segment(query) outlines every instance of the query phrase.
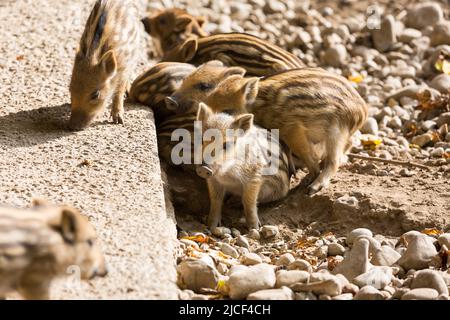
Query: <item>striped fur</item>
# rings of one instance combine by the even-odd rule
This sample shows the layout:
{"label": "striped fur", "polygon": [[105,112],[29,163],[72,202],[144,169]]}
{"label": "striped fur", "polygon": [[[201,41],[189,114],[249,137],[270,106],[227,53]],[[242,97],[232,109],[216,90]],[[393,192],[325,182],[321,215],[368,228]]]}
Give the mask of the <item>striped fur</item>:
{"label": "striped fur", "polygon": [[157,64],[141,75],[133,82],[130,92],[130,100],[152,107],[157,124],[158,124],[169,116],[175,114],[168,110],[164,101],[166,97],[171,95],[179,88],[186,77],[195,70],[195,67],[189,64],[172,62],[166,62]]}
{"label": "striped fur", "polygon": [[185,10],[177,8],[168,9],[160,10],[152,14],[150,14],[142,20],[147,33],[151,35],[156,48],[157,53],[162,56],[176,46],[181,44],[189,38],[197,38],[207,36],[207,33],[201,28],[205,22],[205,17],[195,17],[191,15]]}
{"label": "striped fur", "polygon": [[[336,173],[342,157],[351,145],[351,137],[363,124],[367,117],[367,107],[363,99],[346,79],[319,68],[305,68],[286,71],[262,78],[245,78],[241,75],[230,72],[230,68],[221,67],[210,63],[201,67],[187,78],[179,90],[172,95],[172,99],[176,100],[181,110],[204,101],[215,111],[234,110],[240,113],[254,113],[256,123],[268,129],[280,129],[280,137],[287,144],[294,154],[304,162],[314,180],[308,188],[311,195],[329,184],[331,177]],[[211,89],[206,91],[196,90],[198,84],[204,82],[211,83]]]}
{"label": "striped fur", "polygon": [[70,125],[71,129],[82,129],[89,125],[98,114],[102,112],[110,98],[113,98],[111,113],[114,123],[123,123],[123,101],[125,93],[128,88],[129,76],[136,66],[138,54],[138,49],[141,26],[137,17],[137,11],[132,0],[98,0],[95,5],[88,19],[83,33],[80,42],[74,65],[70,87],[72,106]]}
{"label": "striped fur", "polygon": [[50,206],[45,206],[27,210],[21,210],[12,208],[0,207],[0,298],[17,291],[26,299],[49,299],[50,284],[54,278],[66,275],[74,267],[79,267],[81,279],[90,279],[96,276],[106,276],[106,268],[104,258],[97,243],[95,231],[89,223],[87,218],[83,216],[74,208]]}
{"label": "striped fur", "polygon": [[285,70],[304,67],[305,65],[299,58],[279,47],[257,37],[242,33],[230,33],[226,34],[219,34],[197,39],[189,39],[183,44],[177,47],[166,54],[162,60],[169,61],[188,62],[197,65],[213,60],[219,60],[228,66],[238,66],[244,68],[249,76],[264,76]]}
{"label": "striped fur", "polygon": [[[253,125],[253,115],[245,114],[234,116],[223,113],[214,114],[205,104],[200,103],[197,120],[202,121],[203,127],[203,132],[214,129],[221,133],[223,145],[228,147],[219,146],[223,152],[222,156],[216,154],[216,159],[207,165],[211,173],[207,178],[211,206],[208,221],[208,227],[213,231],[220,223],[223,200],[226,192],[241,196],[248,228],[259,228],[260,224],[257,212],[257,204],[279,200],[288,194],[290,181],[289,158],[279,141],[260,127]],[[273,163],[275,171],[271,174],[264,174],[264,168],[268,168],[274,155],[277,163]],[[243,134],[232,137],[227,136],[228,130],[241,130]],[[204,151],[211,143],[219,143],[218,142],[203,141]]]}

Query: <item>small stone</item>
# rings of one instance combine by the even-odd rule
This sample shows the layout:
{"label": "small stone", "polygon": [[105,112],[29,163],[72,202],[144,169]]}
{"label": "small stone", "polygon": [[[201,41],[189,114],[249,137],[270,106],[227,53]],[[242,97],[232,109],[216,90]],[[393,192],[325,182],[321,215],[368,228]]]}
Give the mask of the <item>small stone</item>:
{"label": "small stone", "polygon": [[447,286],[444,280],[438,271],[432,270],[420,270],[415,273],[413,279],[411,283],[411,289],[422,288],[429,288],[434,289],[441,295],[448,295],[449,291]]}
{"label": "small stone", "polygon": [[241,258],[241,263],[244,265],[248,266],[255,265],[263,262],[262,261],[261,257],[258,254],[254,253],[249,253],[244,255]]}
{"label": "small stone", "polygon": [[347,283],[349,284],[344,285],[342,292],[345,293],[350,293],[354,295],[356,295],[359,291],[359,287],[356,285],[352,283]]}
{"label": "small stone", "polygon": [[317,296],[315,295],[311,292],[295,292],[295,300],[317,300]]}
{"label": "small stone", "polygon": [[286,254],[281,255],[276,262],[276,265],[279,266],[287,266],[291,263],[295,261],[295,259],[293,255],[289,253],[284,253]]}
{"label": "small stone", "polygon": [[248,234],[247,236],[251,239],[256,240],[260,240],[260,236],[261,238],[259,231],[255,229],[251,229]]}
{"label": "small stone", "polygon": [[446,21],[438,24],[434,27],[432,32],[430,36],[430,46],[449,45],[450,43],[450,22]]}
{"label": "small stone", "polygon": [[359,286],[360,288],[366,286],[371,286],[375,288],[380,290],[390,284],[393,276],[392,273],[392,269],[388,267],[375,267],[365,273],[360,275],[353,279],[353,283]]}
{"label": "small stone", "polygon": [[372,286],[368,285],[359,290],[357,294],[355,295],[354,300],[384,300],[384,294]]}
{"label": "small stone", "polygon": [[435,289],[425,288],[422,288],[418,289],[414,289],[410,290],[404,294],[401,298],[401,300],[433,300],[437,299],[439,295],[437,291]]}
{"label": "small stone", "polygon": [[219,272],[215,268],[212,262],[205,259],[189,259],[182,262],[177,266],[178,280],[178,284],[180,288],[185,289],[193,290],[194,292],[198,292],[202,289],[216,289],[219,279]]}
{"label": "small stone", "polygon": [[238,258],[239,256],[239,255],[238,251],[229,244],[225,243],[222,243],[220,246],[221,251],[225,254],[230,256],[234,258]]}
{"label": "small stone", "polygon": [[406,43],[410,43],[412,40],[417,39],[422,37],[422,32],[418,30],[411,28],[405,28],[399,37],[399,41]]}
{"label": "small stone", "polygon": [[407,249],[398,261],[397,264],[401,266],[406,270],[414,269],[415,270],[419,270],[427,268],[432,260],[437,254],[436,248],[433,243],[428,236],[422,233],[415,231],[410,231],[401,236],[406,241],[407,245]]}
{"label": "small stone", "polygon": [[[439,116],[436,122],[437,127],[440,127],[446,124],[450,127],[450,112],[445,112],[440,115]],[[448,140],[447,142],[449,142]],[[448,136],[448,133],[447,134]]]}
{"label": "small stone", "polygon": [[337,44],[327,49],[326,50],[323,56],[323,62],[327,65],[334,67],[339,67],[343,65],[346,62],[348,54],[346,49],[344,45],[340,44]]}
{"label": "small stone", "polygon": [[371,263],[376,266],[391,266],[399,260],[401,256],[399,253],[389,246],[385,245],[384,245],[377,248],[375,248],[371,247],[370,251],[372,255]]}
{"label": "small stone", "polygon": [[438,240],[439,245],[441,246],[445,245],[448,248],[450,248],[450,233],[444,233],[439,236],[437,240]]}
{"label": "small stone", "polygon": [[279,231],[278,227],[276,226],[267,225],[262,227],[261,232],[262,236],[267,239],[268,238],[274,237],[278,235]]}
{"label": "small stone", "polygon": [[353,208],[357,208],[359,204],[359,202],[357,198],[353,196],[346,195],[341,197],[340,197],[337,199],[336,199],[334,204],[340,206],[344,206]]}
{"label": "small stone", "polygon": [[291,289],[297,292],[300,291],[310,291],[317,295],[325,295],[334,296],[342,294],[342,288],[343,286],[340,280],[336,277],[330,279],[315,282],[311,282],[306,284],[298,283],[291,286]]}
{"label": "small stone", "polygon": [[223,275],[227,274],[227,273],[229,270],[228,266],[226,264],[222,263],[218,263],[217,266],[217,268],[218,272],[222,274]]}
{"label": "small stone", "polygon": [[345,255],[344,260],[335,267],[332,274],[341,274],[345,276],[350,282],[356,277],[366,272],[370,269],[371,265],[369,261],[369,240],[365,238],[359,238],[354,244],[353,248]]}
{"label": "small stone", "polygon": [[225,236],[226,234],[231,235],[231,230],[229,228],[223,227],[217,227],[212,230],[212,234],[216,236],[221,238]]}
{"label": "small stone", "polygon": [[401,175],[399,176],[406,177],[411,177],[415,175],[415,172],[407,169],[408,168],[402,168],[399,173]]}
{"label": "small stone", "polygon": [[358,228],[353,230],[347,235],[346,242],[348,245],[352,245],[354,241],[355,240],[359,237],[365,236],[364,237],[372,238],[373,237],[373,233],[369,229],[363,228]]}
{"label": "small stone", "polygon": [[396,40],[396,30],[395,25],[396,23],[394,17],[391,15],[387,15],[381,22],[380,28],[375,28],[371,30],[373,42],[376,49],[381,52],[384,52],[388,50],[395,44]]}
{"label": "small stone", "polygon": [[372,117],[368,117],[365,123],[361,129],[361,132],[364,134],[370,134],[377,135],[378,133],[378,124],[376,120]]}
{"label": "small stone", "polygon": [[231,299],[244,299],[251,293],[267,289],[271,289],[275,286],[276,278],[273,267],[263,263],[247,267],[245,266],[233,267],[230,272],[228,283],[229,291],[229,295]]}
{"label": "small stone", "polygon": [[332,243],[328,245],[328,256],[331,256],[344,255],[345,251],[345,247],[340,244],[336,243]]}
{"label": "small stone", "polygon": [[417,29],[422,29],[429,26],[433,26],[439,23],[443,20],[443,13],[442,9],[438,3],[429,2],[419,4],[408,10],[406,17],[406,26]]}
{"label": "small stone", "polygon": [[445,153],[445,149],[441,147],[437,147],[439,148],[435,148],[430,152],[430,156],[434,157],[435,158],[441,158]]}
{"label": "small stone", "polygon": [[332,297],[332,300],[353,300],[353,294],[349,293],[343,293],[345,294],[341,294],[337,296]]}
{"label": "small stone", "polygon": [[432,135],[428,133],[420,135],[419,135],[412,138],[411,143],[420,146],[418,147],[423,147],[431,142],[433,139]]}
{"label": "small stone", "polygon": [[442,93],[448,93],[450,89],[450,75],[444,73],[439,75],[438,75],[430,82],[430,86],[435,89]]}
{"label": "small stone", "polygon": [[401,117],[395,116],[392,119],[391,118],[387,124],[390,128],[397,129],[403,128],[402,127],[402,122],[400,118]]}
{"label": "small stone", "polygon": [[293,291],[287,287],[281,287],[283,288],[276,289],[272,289],[262,290],[252,293],[248,295],[247,300],[293,300],[295,299],[295,295]]}
{"label": "small stone", "polygon": [[231,228],[231,233],[233,237],[237,237],[241,235],[241,232],[235,228]]}
{"label": "small stone", "polygon": [[276,274],[276,287],[279,288],[283,286],[287,286],[289,287],[294,284],[297,283],[306,283],[309,281],[310,275],[307,271],[295,270],[279,270]]}
{"label": "small stone", "polygon": [[320,259],[325,259],[328,255],[328,246],[324,245],[317,248],[314,252],[314,256],[315,256]]}
{"label": "small stone", "polygon": [[301,259],[297,260],[296,260],[288,265],[287,268],[287,270],[301,270],[309,272],[312,272],[313,269],[311,265],[308,261]]}
{"label": "small stone", "polygon": [[188,247],[193,247],[197,249],[199,249],[199,247],[197,243],[191,240],[185,239],[180,239],[179,242],[187,246]]}
{"label": "small stone", "polygon": [[243,236],[242,235],[238,235],[236,239],[236,244],[237,246],[242,247],[249,249],[250,247],[248,240]]}

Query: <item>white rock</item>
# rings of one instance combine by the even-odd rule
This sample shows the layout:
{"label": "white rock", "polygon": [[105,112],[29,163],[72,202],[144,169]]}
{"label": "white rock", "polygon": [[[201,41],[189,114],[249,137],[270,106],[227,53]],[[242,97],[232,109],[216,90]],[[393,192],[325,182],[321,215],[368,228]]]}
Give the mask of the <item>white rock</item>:
{"label": "white rock", "polygon": [[279,270],[276,274],[276,287],[279,288],[283,286],[287,286],[289,287],[294,284],[297,283],[306,283],[309,281],[310,275],[307,271],[295,270]]}
{"label": "white rock", "polygon": [[217,227],[212,230],[212,234],[218,237],[223,237],[227,234],[231,234],[231,230],[229,228],[223,227]]}
{"label": "white rock", "polygon": [[229,244],[225,243],[221,243],[220,248],[223,253],[230,256],[234,258],[238,258],[239,256],[239,255],[238,251]]}
{"label": "white rock", "polygon": [[368,285],[380,290],[382,289],[391,283],[393,275],[392,274],[392,269],[389,267],[375,267],[365,273],[360,275],[353,279],[353,283],[357,285],[361,288]]}
{"label": "white rock", "polygon": [[216,289],[220,277],[219,273],[211,262],[205,259],[189,259],[182,262],[177,266],[178,280],[178,285],[183,289],[189,289],[198,292],[202,289],[206,288],[211,289]]}
{"label": "white rock", "polygon": [[293,300],[295,299],[295,295],[293,291],[287,287],[281,287],[283,288],[275,289],[270,289],[262,290],[252,293],[248,295],[247,300]]}
{"label": "white rock", "polygon": [[411,289],[422,288],[430,288],[434,289],[441,295],[448,295],[449,291],[447,286],[443,278],[439,272],[434,270],[420,270],[415,273],[411,283]]}
{"label": "white rock", "polygon": [[433,139],[432,135],[428,133],[412,137],[411,143],[420,146],[418,147],[423,147],[432,141]]}
{"label": "white rock", "polygon": [[413,289],[407,292],[402,295],[401,300],[433,300],[437,299],[439,295],[437,291],[435,289],[425,288],[421,288],[419,289]]}
{"label": "white rock", "polygon": [[430,46],[449,45],[450,43],[450,22],[446,21],[448,22],[444,22],[440,23],[434,27],[432,32],[430,36]]}
{"label": "white rock", "polygon": [[277,226],[273,226],[267,225],[262,227],[261,232],[262,236],[267,239],[268,238],[274,237],[274,236],[278,235],[279,231],[278,227]]}
{"label": "white rock", "polygon": [[250,247],[248,240],[243,236],[242,235],[238,235],[236,239],[236,245],[242,247],[249,249]]}
{"label": "white rock", "polygon": [[345,247],[338,243],[332,243],[328,245],[328,255],[331,256],[344,255],[345,251],[346,251]]}
{"label": "white rock", "polygon": [[450,88],[450,75],[446,74],[441,74],[437,76],[431,81],[430,86],[435,89],[442,93],[448,93]]}
{"label": "white rock", "polygon": [[308,284],[297,283],[291,286],[291,289],[297,292],[302,291],[302,292],[306,291],[310,291],[317,295],[323,295],[336,296],[342,294],[342,284],[340,280],[336,277],[334,278],[330,278],[326,280],[319,281],[307,283]]}
{"label": "white rock", "polygon": [[260,240],[260,236],[261,238],[259,231],[255,229],[251,229],[248,234],[247,236],[251,239],[256,240]]}
{"label": "white rock", "polygon": [[366,286],[362,288],[361,288],[356,295],[355,294],[354,300],[384,300],[384,296],[382,292],[371,286]]}
{"label": "white rock", "polygon": [[395,44],[397,35],[396,36],[395,22],[396,24],[394,17],[391,15],[387,15],[382,21],[379,29],[375,28],[371,30],[372,35],[372,39],[375,47],[378,51],[383,52],[387,51]]}
{"label": "white rock", "polygon": [[255,265],[263,262],[262,261],[261,257],[258,254],[254,253],[249,253],[244,255],[241,258],[241,263],[244,265],[248,266]]}
{"label": "white rock", "polygon": [[419,4],[408,10],[406,18],[406,26],[417,29],[422,29],[429,26],[433,26],[437,24],[442,21],[443,17],[443,13],[442,9],[438,3],[432,2],[428,2]]}
{"label": "white rock", "polygon": [[400,259],[398,260],[397,264],[401,266],[406,270],[414,269],[415,270],[419,270],[427,268],[432,260],[437,254],[436,249],[432,241],[428,236],[417,231],[410,231],[401,236],[406,241],[407,245],[407,249]]}
{"label": "white rock", "polygon": [[296,292],[295,295],[295,300],[317,300],[317,296],[315,295],[311,292]]}
{"label": "white rock", "polygon": [[436,148],[435,148],[430,152],[430,156],[437,158],[438,158],[442,157],[445,153],[445,152],[444,148],[440,147]]}
{"label": "white rock", "polygon": [[413,40],[422,37],[422,32],[418,30],[411,28],[405,28],[402,33],[399,37],[400,42],[409,43]]}
{"label": "white rock", "polygon": [[324,64],[334,67],[339,67],[343,65],[346,62],[348,54],[346,49],[344,45],[340,44],[336,44],[336,45],[331,47],[327,49],[326,50],[323,56],[323,60]]}
{"label": "white rock", "polygon": [[371,263],[376,266],[390,266],[397,262],[400,258],[401,256],[399,253],[389,246],[385,245],[382,246],[378,248],[374,248],[370,250],[372,255]]}
{"label": "white rock", "polygon": [[353,294],[349,293],[343,293],[345,294],[341,294],[337,296],[332,297],[332,300],[353,300]]}
{"label": "white rock", "polygon": [[339,198],[335,200],[335,204],[349,207],[353,208],[357,208],[359,204],[359,202],[357,198],[353,196],[345,195],[346,196],[339,197]]}
{"label": "white rock", "polygon": [[438,242],[440,246],[446,245],[445,246],[448,248],[450,248],[450,233],[443,233],[445,234],[441,234],[438,238]]}
{"label": "white rock", "polygon": [[301,259],[297,260],[295,260],[295,261],[288,265],[287,270],[300,270],[310,272],[312,272],[313,269],[311,265],[308,261]]}
{"label": "white rock", "polygon": [[346,242],[348,245],[352,245],[354,241],[355,240],[359,237],[364,236],[370,238],[374,237],[373,236],[373,232],[368,229],[364,228],[358,228],[353,230],[347,235]]}
{"label": "white rock", "polygon": [[365,123],[361,129],[361,132],[364,134],[370,134],[377,135],[378,133],[378,124],[376,120],[372,117],[368,117]]}
{"label": "white rock", "polygon": [[345,276],[350,282],[356,277],[362,274],[367,272],[371,267],[369,260],[369,240],[365,238],[359,238],[354,244],[352,249],[345,256],[343,261],[337,265],[333,271],[333,274],[341,274]]}
{"label": "white rock", "polygon": [[279,266],[287,266],[291,263],[295,261],[295,260],[294,256],[290,253],[286,253],[282,255],[281,255],[276,262],[276,265]]}
{"label": "white rock", "polygon": [[275,286],[276,278],[273,267],[263,263],[248,267],[244,266],[240,266],[239,268],[233,267],[230,271],[228,283],[230,299],[244,299],[250,294],[254,292],[267,289],[271,289]]}

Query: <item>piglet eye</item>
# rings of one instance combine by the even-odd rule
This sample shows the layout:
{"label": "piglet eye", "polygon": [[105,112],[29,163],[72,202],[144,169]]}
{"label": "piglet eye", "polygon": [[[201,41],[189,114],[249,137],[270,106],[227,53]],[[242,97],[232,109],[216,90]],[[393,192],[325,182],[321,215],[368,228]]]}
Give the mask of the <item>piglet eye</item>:
{"label": "piglet eye", "polygon": [[92,93],[90,98],[92,99],[90,100],[98,100],[100,97],[100,91],[96,91]]}
{"label": "piglet eye", "polygon": [[87,240],[87,242],[88,246],[92,247],[94,244],[94,240],[91,239]]}
{"label": "piglet eye", "polygon": [[201,91],[208,91],[214,88],[214,85],[210,83],[200,82],[202,83],[197,84],[196,89],[200,90]]}

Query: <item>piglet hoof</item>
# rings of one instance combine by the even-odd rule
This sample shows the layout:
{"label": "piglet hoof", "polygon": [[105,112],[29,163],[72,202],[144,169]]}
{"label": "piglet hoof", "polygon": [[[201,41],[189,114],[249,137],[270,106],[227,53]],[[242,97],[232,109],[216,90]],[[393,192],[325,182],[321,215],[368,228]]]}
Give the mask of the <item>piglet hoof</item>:
{"label": "piglet hoof", "polygon": [[213,172],[209,167],[205,166],[200,166],[202,167],[197,167],[196,170],[197,175],[204,179],[207,179],[213,176]]}
{"label": "piglet hoof", "polygon": [[123,115],[119,114],[115,115],[114,113],[112,116],[113,120],[113,124],[119,124],[123,125],[124,123],[123,119]]}
{"label": "piglet hoof", "polygon": [[316,194],[321,190],[322,190],[323,186],[320,184],[312,184],[314,185],[310,185],[307,189],[307,194],[310,196],[312,196]]}

